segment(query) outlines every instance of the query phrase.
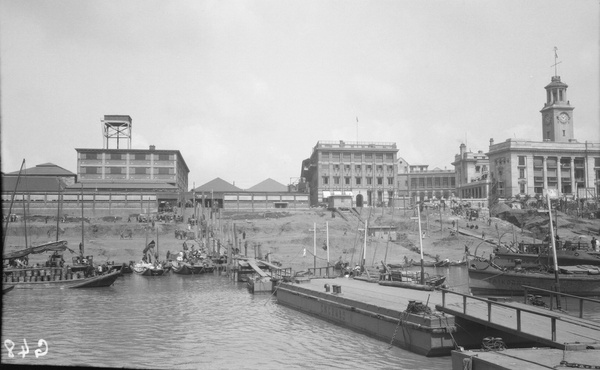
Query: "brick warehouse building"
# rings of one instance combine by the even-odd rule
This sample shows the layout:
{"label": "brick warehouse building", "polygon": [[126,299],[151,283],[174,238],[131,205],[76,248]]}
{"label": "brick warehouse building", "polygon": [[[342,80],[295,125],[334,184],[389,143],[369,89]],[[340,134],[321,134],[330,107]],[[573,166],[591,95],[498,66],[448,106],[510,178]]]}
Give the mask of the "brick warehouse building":
{"label": "brick warehouse building", "polygon": [[188,189],[188,178],[189,170],[179,150],[157,150],[153,145],[147,149],[77,149],[77,170],[79,185],[83,184],[84,191],[94,191],[105,193],[154,192],[158,202],[167,201],[179,203],[184,201],[184,196]]}

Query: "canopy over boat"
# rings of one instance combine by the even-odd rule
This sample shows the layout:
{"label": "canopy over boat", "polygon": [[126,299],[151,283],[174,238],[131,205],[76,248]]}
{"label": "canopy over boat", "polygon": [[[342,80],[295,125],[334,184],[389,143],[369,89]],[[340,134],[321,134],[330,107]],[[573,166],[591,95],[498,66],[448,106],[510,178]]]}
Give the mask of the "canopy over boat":
{"label": "canopy over boat", "polygon": [[76,253],[74,251],[67,247],[67,240],[60,240],[42,244],[37,246],[26,248],[22,250],[11,252],[3,255],[3,260],[9,259],[20,258],[27,256],[31,254],[37,254],[50,251],[56,251],[60,252],[68,250],[72,253]]}

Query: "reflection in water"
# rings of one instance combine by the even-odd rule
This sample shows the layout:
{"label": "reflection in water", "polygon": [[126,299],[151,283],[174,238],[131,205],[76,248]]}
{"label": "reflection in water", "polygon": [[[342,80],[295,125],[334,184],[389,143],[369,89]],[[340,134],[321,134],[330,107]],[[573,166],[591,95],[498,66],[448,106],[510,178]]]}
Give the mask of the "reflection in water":
{"label": "reflection in water", "polygon": [[[351,368],[446,369],[450,367],[450,358],[426,358],[389,345],[385,343],[277,304],[275,299],[265,294],[250,295],[243,284],[231,282],[228,278],[210,275],[149,277],[130,275],[118,279],[113,287],[105,289],[77,290],[15,290],[3,297],[2,341],[9,339],[15,343],[14,353],[19,352],[24,338],[31,349],[24,359],[19,355],[9,359],[6,347],[2,347],[2,361],[15,364],[122,367],[133,368],[210,368],[218,369],[243,368]],[[39,338],[48,342],[48,354],[37,359],[34,354]]]}

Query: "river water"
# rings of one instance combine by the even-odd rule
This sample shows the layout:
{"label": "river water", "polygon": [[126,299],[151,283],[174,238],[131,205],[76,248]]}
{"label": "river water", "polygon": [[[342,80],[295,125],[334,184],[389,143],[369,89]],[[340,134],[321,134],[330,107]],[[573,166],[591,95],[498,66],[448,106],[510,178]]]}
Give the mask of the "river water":
{"label": "river water", "polygon": [[[250,294],[243,283],[232,282],[229,278],[212,274],[185,276],[171,274],[163,277],[149,277],[126,275],[109,288],[81,290],[14,290],[2,297],[2,364],[50,365],[168,369],[208,368],[215,369],[335,368],[412,369],[451,369],[450,357],[428,358],[394,347],[386,343],[277,304],[276,299],[267,294]],[[465,287],[466,268],[451,268],[428,272],[448,274],[448,282],[458,288]],[[588,308],[588,318],[600,320],[600,307]],[[25,340],[29,349],[28,353],[23,352]]]}

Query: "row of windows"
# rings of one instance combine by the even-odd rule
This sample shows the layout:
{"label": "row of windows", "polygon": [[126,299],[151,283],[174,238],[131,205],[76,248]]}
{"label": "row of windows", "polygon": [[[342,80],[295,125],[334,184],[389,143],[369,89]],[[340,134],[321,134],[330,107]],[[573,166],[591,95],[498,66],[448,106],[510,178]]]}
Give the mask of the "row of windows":
{"label": "row of windows", "polygon": [[[130,167],[130,174],[143,175],[148,175],[152,173],[150,167]],[[106,167],[105,173],[113,175],[122,174],[127,174],[126,167]],[[81,174],[102,174],[102,167],[81,167]],[[175,173],[174,168],[164,167],[154,168],[154,174],[163,175],[171,175]]]}
{"label": "row of windows", "polygon": [[[558,168],[559,160],[558,162],[558,157],[546,157],[546,168]],[[539,156],[535,156],[533,159],[533,164],[534,168],[543,168],[544,162],[544,157]],[[571,157],[560,157],[560,168],[570,168],[571,164]],[[573,161],[575,168],[583,168],[585,165],[585,158],[580,157],[576,157]],[[518,156],[518,166],[526,166],[526,156]],[[595,158],[595,166],[600,167],[600,158]]]}
{"label": "row of windows", "polygon": [[[362,177],[354,177],[354,184],[352,184],[352,177],[343,177],[344,186],[345,185],[353,186],[351,185],[359,186],[363,185]],[[332,178],[333,182],[332,185],[340,185],[342,178],[339,176],[333,176]],[[322,185],[330,185],[330,176],[322,176]],[[384,177],[377,177],[375,180],[377,185],[384,185]],[[373,178],[367,176],[365,184],[368,185],[373,185]],[[387,185],[394,185],[394,177],[387,177]]]}
{"label": "row of windows", "polygon": [[420,188],[430,188],[451,187],[455,187],[455,177],[423,177],[419,178],[411,178],[411,189]]}
{"label": "row of windows", "polygon": [[349,162],[353,161],[358,162],[363,162],[361,161],[370,162],[374,161],[381,162],[394,162],[394,154],[388,153],[349,153],[327,152],[321,152],[321,161],[345,162]]}
{"label": "row of windows", "polygon": [[[106,153],[105,157],[107,161],[108,160],[126,160],[128,156],[132,160],[150,160],[150,154],[136,153],[131,154],[119,153]],[[81,153],[81,159],[95,160],[102,159],[102,153]],[[174,160],[176,155],[172,154],[154,154],[154,158],[163,161]]]}
{"label": "row of windows", "polygon": [[[360,165],[354,165],[354,166],[347,164],[343,165],[337,164],[333,164],[331,168],[334,171],[339,171],[343,168],[345,172],[350,172],[353,168],[355,172],[361,172],[364,166]],[[376,171],[381,172],[385,169],[389,173],[394,173],[394,165],[388,165],[384,167],[383,165],[376,165],[375,167]],[[364,167],[367,172],[372,171],[373,167],[372,165],[365,165]],[[321,165],[321,170],[326,171],[330,168],[329,165]]]}

